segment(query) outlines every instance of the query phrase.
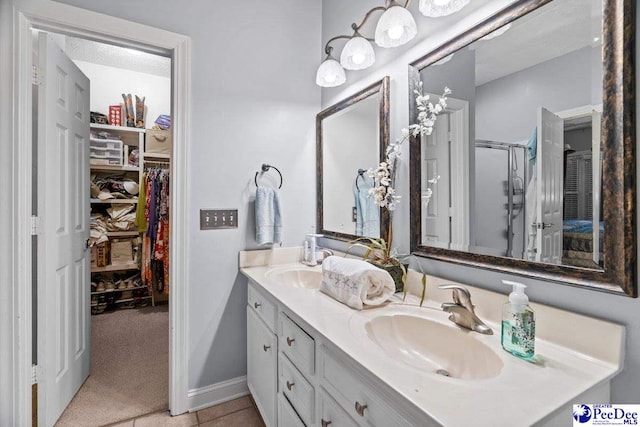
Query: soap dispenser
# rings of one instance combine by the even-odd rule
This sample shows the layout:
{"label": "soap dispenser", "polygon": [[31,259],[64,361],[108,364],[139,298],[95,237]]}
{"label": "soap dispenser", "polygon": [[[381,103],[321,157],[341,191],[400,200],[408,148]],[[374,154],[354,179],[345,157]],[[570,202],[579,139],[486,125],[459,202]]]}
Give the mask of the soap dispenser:
{"label": "soap dispenser", "polygon": [[509,302],[504,304],[502,316],[502,347],[508,352],[523,359],[531,359],[534,355],[535,331],[535,317],[534,312],[528,304],[529,300],[527,296],[524,292],[526,285],[514,281],[503,280],[502,284],[514,286],[509,296]]}

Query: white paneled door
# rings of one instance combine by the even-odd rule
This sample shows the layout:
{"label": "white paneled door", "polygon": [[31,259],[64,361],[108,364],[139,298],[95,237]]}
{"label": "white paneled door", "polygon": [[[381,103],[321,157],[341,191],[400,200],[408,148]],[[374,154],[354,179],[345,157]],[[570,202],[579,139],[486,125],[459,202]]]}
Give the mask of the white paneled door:
{"label": "white paneled door", "polygon": [[563,190],[564,184],[563,180],[564,132],[564,120],[544,108],[538,108],[537,143],[537,159],[536,163],[538,202],[537,208],[538,230],[536,235],[537,261],[561,265],[563,249]]}
{"label": "white paneled door", "polygon": [[38,91],[38,214],[41,219],[38,247],[37,340],[38,350],[38,424],[47,427],[54,424],[89,374],[91,358],[90,351],[90,252],[85,245],[89,235],[89,80],[73,63],[46,33],[40,33],[38,41],[39,84]]}
{"label": "white paneled door", "polygon": [[436,122],[431,135],[422,137],[423,144],[422,175],[423,179],[422,186],[423,194],[428,187],[432,192],[427,204],[424,198],[422,208],[424,217],[423,221],[422,242],[431,246],[448,248],[451,240],[450,225],[451,221],[450,208],[450,147],[449,114],[442,114]]}

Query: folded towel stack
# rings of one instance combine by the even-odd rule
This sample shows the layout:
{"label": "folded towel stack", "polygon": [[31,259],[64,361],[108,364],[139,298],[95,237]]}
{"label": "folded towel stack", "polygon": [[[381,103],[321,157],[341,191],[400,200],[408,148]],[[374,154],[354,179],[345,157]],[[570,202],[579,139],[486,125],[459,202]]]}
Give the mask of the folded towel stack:
{"label": "folded towel stack", "polygon": [[323,261],[322,265],[323,275],[320,290],[337,300],[355,309],[362,310],[364,305],[380,305],[395,293],[395,284],[389,273],[365,261],[334,256],[330,256]]}

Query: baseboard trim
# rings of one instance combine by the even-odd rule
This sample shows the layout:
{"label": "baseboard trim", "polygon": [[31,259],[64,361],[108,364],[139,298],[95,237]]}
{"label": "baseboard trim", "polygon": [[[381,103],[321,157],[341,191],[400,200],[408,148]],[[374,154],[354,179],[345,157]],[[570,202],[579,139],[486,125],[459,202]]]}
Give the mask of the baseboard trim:
{"label": "baseboard trim", "polygon": [[246,376],[242,376],[201,388],[189,390],[187,400],[189,412],[194,412],[211,406],[229,401],[244,396],[249,395]]}

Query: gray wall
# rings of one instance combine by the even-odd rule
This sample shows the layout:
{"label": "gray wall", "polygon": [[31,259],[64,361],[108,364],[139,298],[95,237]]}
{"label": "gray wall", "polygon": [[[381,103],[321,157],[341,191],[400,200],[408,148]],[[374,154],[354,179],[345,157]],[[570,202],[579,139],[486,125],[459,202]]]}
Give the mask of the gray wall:
{"label": "gray wall", "polygon": [[[263,162],[279,167],[285,179],[281,192],[284,214],[283,245],[288,246],[300,245],[303,237],[315,223],[315,115],[320,109],[320,91],[313,81],[321,50],[321,3],[314,0],[279,0],[267,2],[259,0],[220,2],[193,0],[187,6],[182,2],[146,0],[137,1],[115,0],[104,2],[85,0],[63,0],[69,4],[186,35],[192,39],[192,85],[189,198],[190,208],[188,244],[188,327],[189,389],[207,386],[246,374],[246,279],[238,277],[238,250],[256,248],[252,197],[255,193],[253,178]],[[239,229],[216,231],[199,231],[198,209],[215,208],[239,208]]]}
{"label": "gray wall", "polygon": [[[477,87],[477,113],[476,117],[477,139],[505,142],[521,142],[529,139],[537,123],[537,107],[542,106],[554,113],[591,104],[596,105],[602,103],[601,91],[602,83],[602,73],[591,73],[593,58],[599,57],[600,47],[594,48],[587,47],[553,59]],[[515,97],[518,102],[511,102]]]}
{"label": "gray wall", "polygon": [[[421,263],[426,272],[507,294],[508,290],[502,287],[499,280],[506,278],[523,281],[529,286],[528,292],[533,301],[622,324],[627,327],[626,357],[624,371],[612,381],[612,401],[618,403],[637,403],[640,389],[640,300],[544,281],[511,277],[488,271],[422,259]],[[370,69],[358,72],[348,72],[347,85],[338,88],[322,89],[322,103],[324,107],[386,75],[391,76],[391,138],[397,138],[401,128],[408,125],[408,98],[407,65],[444,42],[512,2],[496,0],[491,2],[472,2],[477,8],[469,15],[444,18],[432,26],[433,20],[414,13],[421,32],[418,40],[409,46],[385,51],[376,47],[376,55],[383,58]],[[323,0],[323,41],[335,35],[347,33],[351,21],[360,20],[367,8],[378,4],[374,1],[348,2],[337,0]],[[404,201],[395,212],[394,227],[395,245],[402,252],[407,253],[409,244],[408,179],[408,150],[405,146],[399,173],[399,189]],[[324,239],[323,244],[337,248],[344,247],[337,242]],[[428,38],[424,31],[429,31]]]}

